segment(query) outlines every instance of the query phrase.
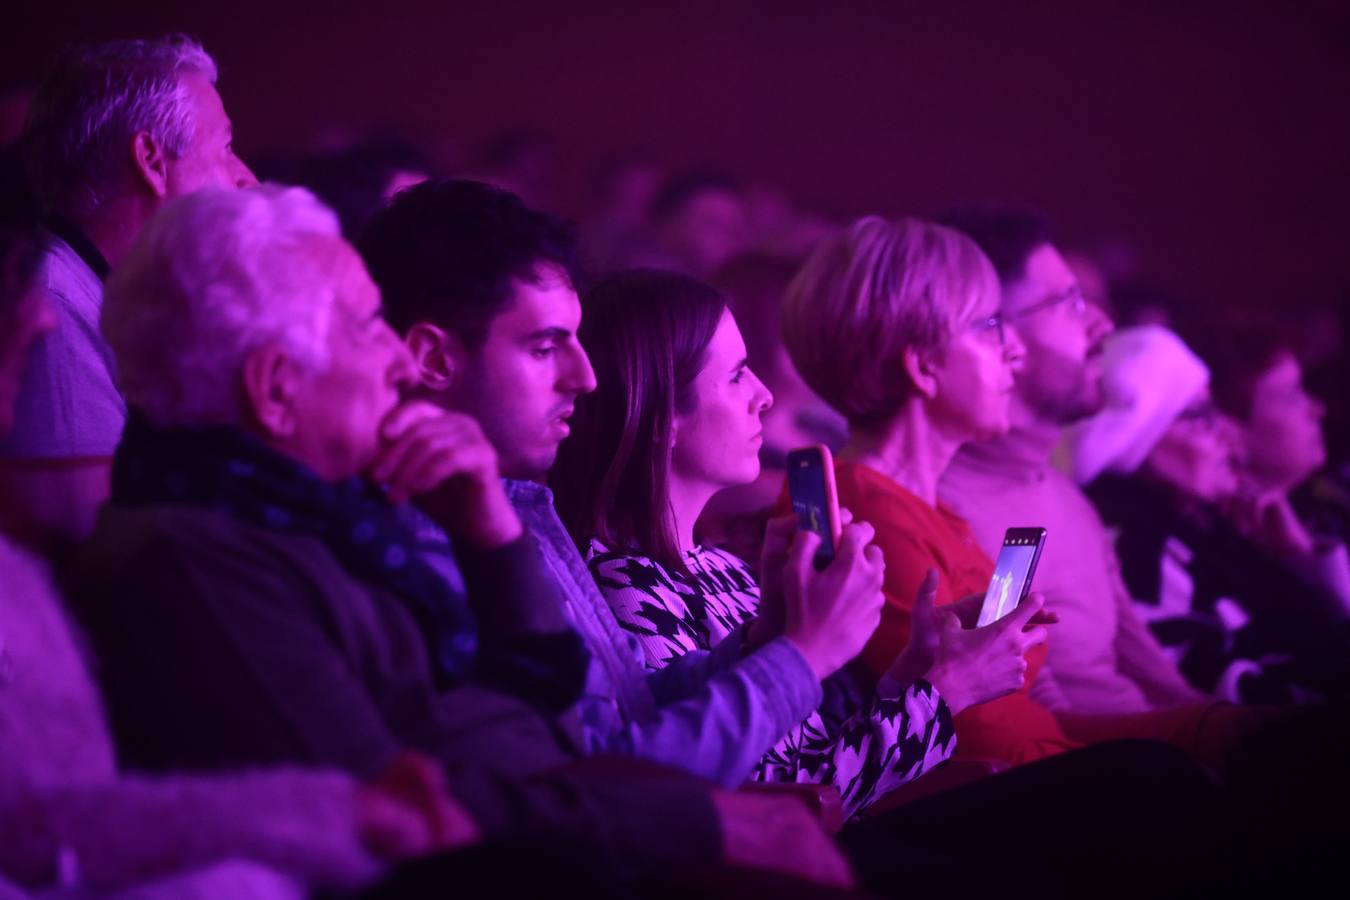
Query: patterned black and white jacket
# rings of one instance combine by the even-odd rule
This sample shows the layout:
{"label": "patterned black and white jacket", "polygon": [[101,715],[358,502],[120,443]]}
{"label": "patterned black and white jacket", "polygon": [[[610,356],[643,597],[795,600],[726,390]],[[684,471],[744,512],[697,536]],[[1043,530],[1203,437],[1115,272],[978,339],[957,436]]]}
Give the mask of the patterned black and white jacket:
{"label": "patterned black and white jacket", "polygon": [[[840,790],[846,815],[855,816],[881,796],[950,758],[957,745],[950,710],[932,685],[920,679],[889,697],[864,688],[843,670],[825,681],[822,706],[780,740],[766,755],[752,775],[757,781],[831,784]],[[709,649],[757,614],[759,587],[747,564],[726,551],[701,547],[684,555],[688,575],[673,571],[642,555],[612,551],[593,539],[586,554],[588,566],[622,626],[639,638],[648,666],[655,669],[688,652]]]}

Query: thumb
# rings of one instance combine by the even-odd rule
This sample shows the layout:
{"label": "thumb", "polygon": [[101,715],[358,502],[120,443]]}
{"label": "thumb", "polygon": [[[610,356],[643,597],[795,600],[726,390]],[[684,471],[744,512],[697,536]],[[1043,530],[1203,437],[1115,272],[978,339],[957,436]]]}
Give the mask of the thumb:
{"label": "thumb", "polygon": [[914,604],[913,617],[916,622],[932,623],[936,616],[935,608],[939,579],[938,571],[931,566],[927,571],[917,590]]}
{"label": "thumb", "polygon": [[1043,608],[1045,601],[1044,594],[1037,592],[1033,592],[1010,614],[1003,620],[1008,628],[1019,631],[1027,625],[1032,617]]}

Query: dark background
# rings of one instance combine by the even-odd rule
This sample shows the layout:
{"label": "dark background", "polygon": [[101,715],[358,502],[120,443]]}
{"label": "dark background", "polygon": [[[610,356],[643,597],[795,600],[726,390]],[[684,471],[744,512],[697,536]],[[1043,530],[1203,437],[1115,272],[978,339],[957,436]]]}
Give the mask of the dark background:
{"label": "dark background", "polygon": [[247,2],[196,7],[177,2],[52,4],[3,14],[12,26],[0,46],[0,87],[31,82],[64,42],[185,30],[202,40],[221,65],[221,87],[244,158],[303,146],[345,130],[392,125],[454,154],[508,125],[536,125],[556,138],[560,151],[559,210],[580,215],[589,166],[605,154],[641,148],[668,165],[709,164],[782,188],[797,202],[833,215],[935,211],[955,202],[990,199],[1035,204],[1054,216],[1066,241],[1091,247],[1122,238],[1133,247],[1139,267],[1195,305],[1281,308],[1329,301],[1350,288],[1350,223],[1350,3],[1186,4],[1092,3],[903,3],[697,2],[670,4],[375,2],[305,5]]}

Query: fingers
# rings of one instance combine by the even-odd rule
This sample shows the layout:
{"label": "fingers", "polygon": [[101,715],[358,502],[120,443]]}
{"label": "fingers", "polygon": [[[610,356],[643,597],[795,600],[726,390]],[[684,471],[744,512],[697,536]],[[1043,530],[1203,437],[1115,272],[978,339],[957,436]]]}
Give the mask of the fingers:
{"label": "fingers", "polygon": [[792,541],[788,556],[788,567],[798,578],[803,584],[812,574],[814,556],[821,543],[821,537],[814,532],[804,529],[798,531]]}
{"label": "fingers", "polygon": [[931,605],[935,604],[940,578],[938,570],[934,567],[928,567],[924,577],[918,588],[916,596],[916,603],[925,602]]}
{"label": "fingers", "polygon": [[845,565],[851,566],[856,558],[863,554],[864,548],[871,543],[875,535],[875,529],[867,522],[854,522],[843,529],[836,557],[844,560]]}
{"label": "fingers", "polygon": [[762,558],[771,559],[786,551],[793,535],[799,529],[799,520],[795,513],[772,518],[766,523],[764,541],[761,554]]}
{"label": "fingers", "polygon": [[839,506],[839,519],[841,528],[846,526],[853,522],[854,517],[851,511],[847,507]]}
{"label": "fingers", "polygon": [[399,404],[385,418],[380,427],[380,436],[386,441],[394,441],[410,427],[418,422],[443,416],[445,412],[427,401],[410,401]]}
{"label": "fingers", "polygon": [[1033,616],[1040,612],[1044,605],[1045,600],[1044,595],[1038,592],[1033,592],[1011,613],[1003,619],[1003,623],[1008,629],[1020,630],[1025,627]]}
{"label": "fingers", "polygon": [[1035,647],[1045,643],[1048,638],[1049,632],[1045,627],[1038,626],[1021,632],[1021,645],[1023,653]]}

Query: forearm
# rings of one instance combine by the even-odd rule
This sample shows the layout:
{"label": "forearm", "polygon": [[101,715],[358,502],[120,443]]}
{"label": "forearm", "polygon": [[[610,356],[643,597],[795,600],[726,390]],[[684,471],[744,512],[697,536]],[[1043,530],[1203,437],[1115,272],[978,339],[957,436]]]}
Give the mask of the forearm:
{"label": "forearm", "polygon": [[733,668],[710,677],[697,692],[674,702],[658,697],[659,708],[647,720],[632,722],[617,730],[587,732],[588,749],[593,753],[617,753],[680,767],[730,788],[746,780],[765,752],[820,705],[821,688],[802,656],[789,644],[781,639],[746,657]]}
{"label": "forearm", "polygon": [[63,787],[30,793],[15,799],[0,814],[0,866],[15,879],[31,887],[55,883],[61,856],[77,865],[80,882],[93,888],[108,889],[203,868],[230,859],[247,859],[288,873],[308,884],[353,887],[374,878],[382,868],[358,841],[355,819],[356,782],[342,774],[298,770],[277,770],[252,774],[213,777],[125,778],[106,784]]}

